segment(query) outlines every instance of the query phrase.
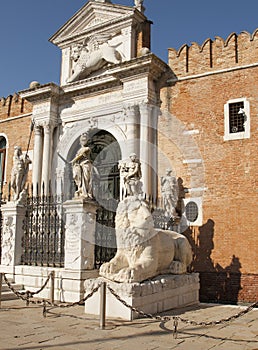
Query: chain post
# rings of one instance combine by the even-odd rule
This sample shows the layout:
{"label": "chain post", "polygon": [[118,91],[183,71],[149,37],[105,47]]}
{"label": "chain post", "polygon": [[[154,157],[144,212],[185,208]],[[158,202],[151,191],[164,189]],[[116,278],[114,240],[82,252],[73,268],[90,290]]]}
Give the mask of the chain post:
{"label": "chain post", "polygon": [[2,294],[2,285],[3,275],[4,274],[0,273],[0,308],[1,308]]}
{"label": "chain post", "polygon": [[100,291],[100,329],[104,330],[105,329],[106,313],[106,282],[104,282],[101,284]]}
{"label": "chain post", "polygon": [[50,301],[52,305],[54,302],[54,293],[55,289],[54,288],[55,277],[55,273],[56,272],[52,271],[50,277]]}

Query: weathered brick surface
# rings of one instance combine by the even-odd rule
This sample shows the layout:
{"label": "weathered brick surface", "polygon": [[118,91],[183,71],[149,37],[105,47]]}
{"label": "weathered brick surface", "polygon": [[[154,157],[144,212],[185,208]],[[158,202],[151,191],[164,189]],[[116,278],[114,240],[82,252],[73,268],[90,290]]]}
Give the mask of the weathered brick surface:
{"label": "weathered brick surface", "polygon": [[216,36],[214,40],[208,39],[201,45],[194,42],[191,46],[183,45],[178,51],[173,48],[169,49],[169,65],[177,76],[184,76],[196,74],[201,74],[205,72],[209,72],[220,69],[224,69],[244,65],[252,64],[257,61],[258,45],[258,32],[257,30],[252,34],[244,32],[238,35],[234,33],[230,34],[226,40]]}
{"label": "weathered brick surface", "polygon": [[[21,146],[23,151],[26,151],[29,139],[31,118],[31,114],[32,108],[30,104],[25,100],[21,99],[18,95],[11,95],[6,98],[1,98],[0,111],[0,134],[7,136],[7,146],[6,153],[7,157],[6,162],[6,180],[3,186],[3,198],[7,197],[8,191],[8,184],[10,180],[12,166],[13,164],[13,153],[15,145]],[[33,137],[30,145],[30,149],[33,149]],[[29,180],[31,176],[29,173]]]}
{"label": "weathered brick surface", "polygon": [[246,302],[253,303],[258,300],[258,275],[224,272],[200,272],[200,302],[214,302],[233,303]]}
{"label": "weathered brick surface", "polygon": [[[188,52],[188,73],[185,68],[186,47],[182,48],[177,58],[174,51],[170,51],[170,66],[178,75],[178,81],[162,91],[163,108],[168,108],[170,117],[160,119],[159,148],[167,155],[178,176],[182,178],[186,187],[190,188],[198,182],[197,172],[194,168],[182,163],[182,159],[194,159],[201,158],[203,167],[199,172],[204,171],[203,181],[199,181],[206,189],[203,195],[203,226],[192,228],[187,234],[191,241],[195,251],[194,270],[203,273],[202,300],[209,300],[209,295],[216,291],[217,277],[218,273],[224,276],[233,271],[236,275],[231,274],[232,284],[236,280],[236,276],[240,276],[241,286],[238,295],[240,301],[252,301],[257,299],[257,276],[258,258],[257,229],[258,208],[257,203],[257,180],[258,164],[256,155],[257,149],[258,125],[258,92],[257,88],[258,66],[240,68],[240,64],[252,64],[257,61],[258,45],[258,39],[256,31],[250,41],[250,35],[244,33],[238,36],[232,35],[227,39],[225,47],[223,40],[218,37],[212,44],[212,69],[209,65],[209,40],[205,43],[201,52],[194,43]],[[251,138],[224,142],[224,105],[229,99],[246,98],[250,102]],[[194,131],[187,139],[182,131],[181,145],[176,134],[179,129],[189,131]],[[214,70],[230,68],[239,66],[237,70],[226,71],[210,75],[204,75]],[[180,80],[180,78],[199,73],[204,76]],[[224,296],[224,300],[230,297],[230,288]],[[177,123],[172,120],[177,120],[180,128],[171,128]],[[189,137],[198,148],[192,147]],[[237,41],[237,55],[238,63],[236,63],[236,39]],[[161,160],[160,166],[165,167]]]}

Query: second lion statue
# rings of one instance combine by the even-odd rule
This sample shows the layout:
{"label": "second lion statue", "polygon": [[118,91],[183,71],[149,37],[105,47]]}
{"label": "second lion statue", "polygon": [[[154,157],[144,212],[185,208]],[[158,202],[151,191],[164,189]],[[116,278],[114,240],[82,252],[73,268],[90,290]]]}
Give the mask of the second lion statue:
{"label": "second lion statue", "polygon": [[151,213],[146,203],[138,198],[132,196],[126,198],[119,203],[116,216],[116,226],[117,252],[114,258],[109,262],[103,264],[100,268],[100,275],[108,279],[118,282],[132,283],[133,282],[141,282],[159,275],[166,274],[183,274],[187,272],[187,267],[191,264],[193,255],[191,247],[186,237],[176,232],[164,230],[155,229]]}

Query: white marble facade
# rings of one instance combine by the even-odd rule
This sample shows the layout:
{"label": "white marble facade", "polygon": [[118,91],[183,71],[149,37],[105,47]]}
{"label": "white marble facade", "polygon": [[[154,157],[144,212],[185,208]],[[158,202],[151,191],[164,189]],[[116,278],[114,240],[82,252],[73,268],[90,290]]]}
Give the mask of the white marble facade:
{"label": "white marble facade", "polygon": [[[61,85],[51,84],[36,86],[21,92],[21,97],[25,98],[33,104],[33,117],[35,124],[34,160],[33,169],[33,185],[47,183],[51,180],[56,192],[61,193],[65,190],[70,198],[71,169],[69,163],[79,147],[79,139],[82,133],[103,130],[109,132],[117,141],[120,147],[122,159],[126,158],[132,153],[138,154],[142,165],[144,192],[151,195],[156,186],[157,161],[156,156],[156,134],[160,102],[159,90],[171,73],[169,67],[162,61],[154,55],[149,53],[137,58],[136,46],[137,34],[136,29],[146,24],[147,19],[142,12],[134,8],[111,4],[110,2],[90,1],[73,16],[50,40],[62,50],[61,76]],[[81,76],[73,77],[75,70],[73,59],[73,50],[76,45],[83,46],[89,53],[87,62],[91,61],[94,53],[94,70]],[[98,66],[97,55],[104,40],[119,53],[119,61],[113,62],[108,58],[99,58],[105,63]],[[91,45],[89,49],[84,46]]]}

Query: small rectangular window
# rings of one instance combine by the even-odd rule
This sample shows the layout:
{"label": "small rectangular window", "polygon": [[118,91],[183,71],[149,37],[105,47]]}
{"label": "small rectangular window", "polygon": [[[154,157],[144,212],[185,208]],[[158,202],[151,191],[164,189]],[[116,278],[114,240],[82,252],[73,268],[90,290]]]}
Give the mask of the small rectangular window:
{"label": "small rectangular window", "polygon": [[236,103],[230,103],[229,106],[229,123],[230,133],[242,132],[246,131],[245,130],[244,124],[246,119],[245,117],[244,108],[244,104],[243,102],[240,102]]}
{"label": "small rectangular window", "polygon": [[250,107],[249,103],[245,97],[241,99],[236,99],[228,101],[224,106],[224,125],[225,131],[224,136],[224,140],[234,140],[239,139],[250,138]]}

